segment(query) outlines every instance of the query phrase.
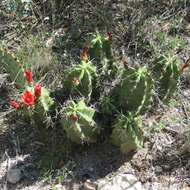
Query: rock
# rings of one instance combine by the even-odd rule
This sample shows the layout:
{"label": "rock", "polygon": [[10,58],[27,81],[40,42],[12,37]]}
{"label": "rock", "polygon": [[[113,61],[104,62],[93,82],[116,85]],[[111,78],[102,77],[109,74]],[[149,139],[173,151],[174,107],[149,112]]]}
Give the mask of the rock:
{"label": "rock", "polygon": [[60,184],[58,184],[53,187],[55,190],[66,190],[65,187],[64,187]]}
{"label": "rock", "polygon": [[117,190],[121,190],[125,189],[130,190],[142,190],[142,187],[141,182],[139,182],[135,176],[131,174],[118,174],[118,175],[112,178],[109,182],[104,180],[102,184],[101,181],[98,185],[98,190],[110,190],[112,189]]}
{"label": "rock", "polygon": [[38,176],[38,172],[36,170],[35,166],[31,163],[24,165],[21,167],[23,172],[23,176],[29,180],[32,181],[37,180]]}
{"label": "rock", "polygon": [[9,169],[7,173],[7,181],[10,183],[15,184],[20,181],[22,177],[22,173],[20,169]]}
{"label": "rock", "polygon": [[83,185],[84,190],[96,190],[97,188],[97,184],[90,181],[91,180],[86,180]]}
{"label": "rock", "polygon": [[9,158],[0,164],[0,179],[4,177],[5,176],[7,177],[7,181],[12,184],[16,184],[17,183],[22,179],[26,179],[30,181],[34,181],[38,178],[38,174],[36,169],[32,162],[30,155],[20,155],[22,156],[18,156],[11,158]]}
{"label": "rock", "polygon": [[50,37],[52,38],[47,39],[46,43],[45,44],[47,48],[52,48],[54,42],[54,38]]}
{"label": "rock", "polygon": [[6,74],[0,74],[0,88],[6,80],[6,79],[8,75]]}

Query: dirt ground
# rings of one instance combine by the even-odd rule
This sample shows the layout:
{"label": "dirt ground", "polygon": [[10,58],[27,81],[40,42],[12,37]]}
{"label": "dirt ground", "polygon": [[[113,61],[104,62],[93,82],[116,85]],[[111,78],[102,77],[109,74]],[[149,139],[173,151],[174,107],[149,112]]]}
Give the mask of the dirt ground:
{"label": "dirt ground", "polygon": [[[190,106],[189,73],[185,73],[181,78],[178,91],[167,107],[160,102],[159,106],[143,116],[143,128],[146,138],[143,148],[131,153],[127,155],[121,154],[119,149],[113,146],[106,140],[102,139],[98,144],[81,147],[72,144],[64,139],[64,134],[58,129],[56,135],[52,129],[50,133],[51,139],[48,143],[44,143],[39,137],[37,130],[28,123],[23,122],[9,107],[8,103],[9,97],[15,93],[4,72],[0,72],[0,190],[56,190],[56,184],[60,184],[62,189],[68,189],[73,190],[81,189],[88,190],[85,186],[86,180],[97,186],[103,181],[108,184],[116,176],[122,174],[133,174],[141,184],[141,189],[150,190],[186,190],[190,189],[190,136],[189,130]],[[52,19],[58,12],[49,13],[49,7],[44,6],[43,11],[39,10],[35,12],[35,16],[27,17],[23,20],[13,14],[5,14],[3,5],[0,1],[0,40],[6,47],[15,52],[22,44],[23,39],[33,35],[41,34],[43,30],[48,31],[48,37],[44,37],[44,43],[51,39],[56,40],[52,37],[58,31],[59,36],[66,35],[67,40],[63,41],[64,45],[61,45],[54,41],[53,49],[57,54],[61,64],[64,65],[68,60],[73,61],[80,53],[80,49],[86,38],[97,28],[101,31],[112,31],[116,57],[140,65],[150,61],[152,57],[149,56],[150,50],[142,42],[141,37],[154,43],[158,51],[165,51],[165,47],[162,47],[154,38],[154,32],[159,29],[168,34],[169,38],[175,34],[179,35],[186,43],[185,49],[182,44],[173,50],[183,62],[189,58],[190,46],[189,28],[190,24],[189,13],[190,5],[188,1],[152,1],[152,5],[149,1],[120,1],[106,0],[102,6],[102,1],[82,2],[64,3],[65,11],[60,16],[59,22],[55,24]],[[11,184],[7,182],[7,171],[11,162],[21,159],[23,163],[22,166],[26,166],[24,169],[24,176],[17,184]],[[46,23],[41,21],[46,17],[50,17],[50,21]],[[39,20],[37,18],[40,11],[43,12]],[[67,51],[67,58],[63,57]]]}

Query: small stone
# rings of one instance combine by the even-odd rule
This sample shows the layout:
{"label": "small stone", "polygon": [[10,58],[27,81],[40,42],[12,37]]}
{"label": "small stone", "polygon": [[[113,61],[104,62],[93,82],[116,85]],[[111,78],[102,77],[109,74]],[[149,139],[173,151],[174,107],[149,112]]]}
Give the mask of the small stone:
{"label": "small stone", "polygon": [[51,19],[49,17],[45,17],[44,20],[45,21],[49,21]]}
{"label": "small stone", "polygon": [[64,187],[60,184],[58,184],[54,186],[54,189],[59,190],[66,190],[65,187]]}
{"label": "small stone", "polygon": [[22,173],[20,169],[9,169],[7,173],[7,179],[9,183],[15,184],[20,181],[22,177]]}
{"label": "small stone", "polygon": [[104,181],[104,183],[99,183],[98,188],[98,190],[111,190],[109,189],[120,190],[126,189],[129,190],[141,190],[142,188],[141,182],[139,182],[135,176],[131,174],[120,174],[122,175],[118,175],[114,177],[113,178],[112,180],[108,182]]}
{"label": "small stone", "polygon": [[89,180],[86,180],[86,182],[84,182],[83,186],[84,190],[96,190],[97,188],[97,184],[94,183]]}
{"label": "small stone", "polygon": [[162,167],[158,166],[155,167],[155,171],[158,175],[158,173],[162,173],[163,169],[162,171]]}
{"label": "small stone", "polygon": [[47,48],[51,48],[53,46],[54,40],[53,38],[49,38],[46,42],[45,44]]}

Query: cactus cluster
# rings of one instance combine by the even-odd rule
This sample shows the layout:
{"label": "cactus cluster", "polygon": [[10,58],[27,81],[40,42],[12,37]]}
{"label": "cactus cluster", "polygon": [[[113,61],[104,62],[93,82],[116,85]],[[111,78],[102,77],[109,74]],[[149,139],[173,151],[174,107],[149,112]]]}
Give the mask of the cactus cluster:
{"label": "cactus cluster", "polygon": [[[91,82],[96,80],[96,88],[99,84],[100,98],[98,95],[96,101],[99,105],[99,114],[105,115],[104,120],[104,125],[107,121],[109,126],[112,125],[114,118],[117,118],[112,127],[111,142],[121,148],[121,151],[127,153],[143,145],[143,134],[142,123],[140,115],[149,110],[153,102],[155,95],[157,91],[161,100],[168,101],[176,89],[180,73],[177,59],[170,57],[162,57],[154,63],[153,72],[149,66],[138,67],[138,68],[117,64],[112,52],[110,36],[106,37],[98,33],[96,33],[87,49],[83,53],[82,59],[80,64],[73,67],[67,76],[64,85],[68,92],[73,98],[73,91],[77,89],[84,97],[89,98],[86,103],[91,104],[91,99],[90,98],[95,87]],[[97,137],[98,133],[95,132],[91,125],[95,121],[91,119],[87,122],[82,122],[80,118],[82,119],[81,112],[77,111],[79,106],[86,106],[83,99],[83,104],[71,102],[64,111],[64,116],[61,123],[67,134],[68,138],[77,143],[88,142],[95,142],[94,135]],[[110,87],[105,86],[105,81],[109,83]],[[86,107],[86,110],[92,108]],[[105,117],[109,117],[110,119],[105,119]],[[84,113],[87,114],[88,110]]]}
{"label": "cactus cluster", "polygon": [[[117,64],[117,62],[113,55],[111,45],[111,36],[106,37],[98,33],[94,37],[87,48],[82,52],[80,61],[70,69],[66,70],[64,77],[63,92],[67,94],[64,106],[60,112],[61,116],[60,124],[70,140],[78,144],[89,143],[96,143],[100,134],[103,129],[96,124],[99,123],[109,126],[111,135],[111,142],[120,147],[122,152],[127,153],[143,145],[143,131],[141,117],[142,114],[149,110],[153,102],[155,94],[158,94],[160,99],[164,102],[168,101],[177,88],[178,81],[180,76],[180,72],[178,60],[174,57],[168,56],[162,56],[155,60],[153,68],[147,66],[135,67],[128,65]],[[34,120],[43,123],[52,107],[54,103],[47,90],[42,87],[41,94],[38,98],[33,113]],[[18,63],[10,53],[4,53],[0,50],[0,60],[12,79],[16,81],[21,88],[24,83],[23,76],[19,75],[20,68]],[[31,85],[27,90],[35,94]],[[99,113],[92,107],[94,104]],[[99,118],[100,114],[104,116]],[[99,121],[103,118],[104,121]],[[114,118],[117,118],[115,123]]]}
{"label": "cactus cluster", "polygon": [[[54,102],[50,95],[49,91],[44,87],[41,87],[41,86],[34,83],[32,73],[28,70],[24,69],[25,65],[20,62],[13,53],[12,53],[5,49],[1,48],[0,51],[0,62],[2,67],[9,75],[10,80],[12,81],[22,94],[22,95],[18,100],[18,101],[13,100],[10,104],[11,104],[13,108],[17,109],[21,114],[25,120],[30,121],[32,121],[35,125],[40,126],[48,125],[47,124],[47,120],[49,116],[48,115],[52,106],[53,106]],[[38,94],[35,94],[35,88],[38,86]]]}
{"label": "cactus cluster", "polygon": [[74,101],[70,101],[66,107],[63,113],[62,119],[61,123],[63,127],[66,132],[69,139],[74,142],[79,144],[82,143],[91,143],[96,142],[98,133],[99,133],[99,129],[96,124],[96,123],[93,119],[95,112],[95,110],[93,108],[89,107],[85,104],[84,100],[81,100],[76,103]]}

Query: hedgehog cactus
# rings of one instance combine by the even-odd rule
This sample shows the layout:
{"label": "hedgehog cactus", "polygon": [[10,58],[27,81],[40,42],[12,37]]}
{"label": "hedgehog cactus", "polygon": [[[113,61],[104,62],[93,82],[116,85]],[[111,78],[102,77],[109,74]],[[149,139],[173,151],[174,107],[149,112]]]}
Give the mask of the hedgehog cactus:
{"label": "hedgehog cactus", "polygon": [[[32,112],[25,111],[27,112],[23,112],[26,118],[29,117],[31,118],[35,125],[39,126],[37,127],[43,126],[47,126],[48,123],[47,123],[49,116],[48,116],[51,111],[53,107],[54,103],[53,99],[50,97],[50,93],[49,92],[46,88],[42,87],[41,90],[41,95],[37,98],[36,103],[33,110],[30,111]],[[32,87],[28,87],[27,90],[28,90],[34,94],[33,89]]]}
{"label": "hedgehog cactus", "polygon": [[109,36],[105,37],[97,32],[90,44],[90,47],[88,51],[89,53],[90,59],[97,63],[97,65],[101,72],[100,74],[106,76],[104,75],[111,76],[112,79],[117,73],[118,67],[117,63],[114,59],[111,46],[111,40]]}
{"label": "hedgehog cactus", "polygon": [[132,112],[136,114],[137,114],[146,110],[149,106],[152,100],[153,90],[153,81],[146,67],[143,67],[138,69],[130,68],[124,68],[123,72],[121,74],[119,83],[114,87],[111,93],[111,96],[115,103],[114,103],[116,107],[120,110],[125,113],[128,111]]}
{"label": "hedgehog cactus", "polygon": [[77,89],[80,93],[86,97],[90,97],[90,96],[92,92],[92,88],[93,82],[94,82],[97,75],[96,72],[96,68],[90,61],[86,62],[87,61],[82,60],[80,64],[71,69],[67,75],[64,86],[67,93],[71,93],[75,90]]}
{"label": "hedgehog cactus", "polygon": [[156,65],[155,65],[153,69],[154,71],[155,80],[158,81],[157,87],[158,89],[158,94],[159,98],[165,102],[168,101],[176,90],[180,75],[180,70],[178,61],[176,57],[168,56],[160,56],[155,62]]}
{"label": "hedgehog cactus", "polygon": [[14,82],[17,88],[23,88],[25,84],[25,79],[23,77],[22,65],[21,64],[17,58],[16,58],[14,54],[9,52],[9,51],[2,48],[0,48],[0,65],[2,65],[2,66],[9,75],[10,79]]}
{"label": "hedgehog cactus", "polygon": [[42,87],[41,97],[40,95],[39,100],[39,104],[40,102],[41,106],[45,112],[49,112],[51,107],[53,106],[54,102],[52,98],[51,99],[50,94],[49,92],[46,88]]}
{"label": "hedgehog cactus", "polygon": [[142,126],[142,121],[140,117],[134,117],[131,113],[127,116],[122,115],[120,116],[119,116],[117,121],[113,127],[113,130],[111,136],[111,141],[114,145],[119,146],[121,150],[123,153],[127,153],[138,148],[142,147],[143,143],[143,132],[141,128]]}
{"label": "hedgehog cactus", "polygon": [[90,57],[90,59],[95,59],[97,61],[101,61],[103,57],[106,57],[108,59],[112,59],[112,56],[111,45],[109,37],[105,37],[100,34],[97,32],[95,36],[93,38],[91,42],[89,51]]}
{"label": "hedgehog cactus", "polygon": [[99,132],[99,130],[94,120],[93,119],[94,113],[95,115],[95,111],[93,108],[89,107],[87,107],[84,101],[85,100],[82,100],[77,103],[76,103],[73,101],[70,102],[66,108],[65,108],[63,117],[61,123],[69,139],[74,142],[80,144],[85,142],[87,143],[91,143],[96,142],[97,136]]}

